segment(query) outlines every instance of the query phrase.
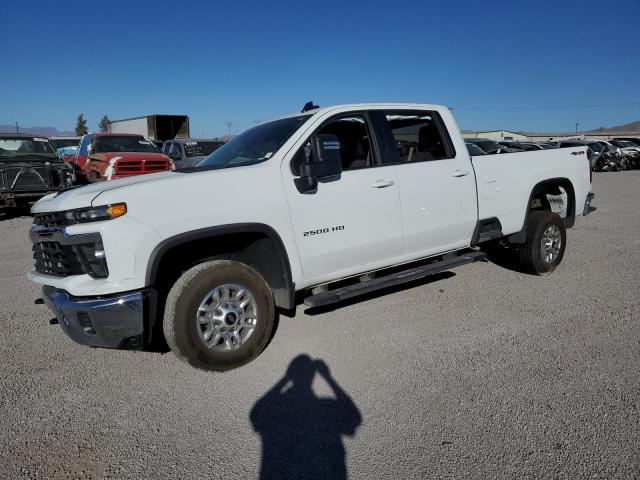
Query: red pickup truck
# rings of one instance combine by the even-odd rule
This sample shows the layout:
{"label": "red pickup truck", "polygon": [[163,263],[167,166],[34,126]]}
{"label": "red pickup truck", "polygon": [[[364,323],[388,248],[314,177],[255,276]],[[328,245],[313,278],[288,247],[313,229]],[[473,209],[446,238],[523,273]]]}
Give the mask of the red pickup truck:
{"label": "red pickup truck", "polygon": [[78,179],[90,182],[108,180],[149,173],[168,171],[174,168],[172,161],[165,155],[159,152],[153,143],[141,135],[113,133],[90,133],[83,136],[77,154],[66,161],[74,166]]}

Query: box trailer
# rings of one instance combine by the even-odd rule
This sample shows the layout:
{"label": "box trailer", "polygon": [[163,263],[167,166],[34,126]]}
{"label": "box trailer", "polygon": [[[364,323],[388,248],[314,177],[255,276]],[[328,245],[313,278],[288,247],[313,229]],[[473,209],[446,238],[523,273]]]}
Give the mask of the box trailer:
{"label": "box trailer", "polygon": [[109,124],[109,133],[122,133],[139,134],[153,140],[164,141],[176,138],[181,139],[185,139],[190,138],[189,119],[188,115],[161,115],[156,114],[145,116],[111,121]]}

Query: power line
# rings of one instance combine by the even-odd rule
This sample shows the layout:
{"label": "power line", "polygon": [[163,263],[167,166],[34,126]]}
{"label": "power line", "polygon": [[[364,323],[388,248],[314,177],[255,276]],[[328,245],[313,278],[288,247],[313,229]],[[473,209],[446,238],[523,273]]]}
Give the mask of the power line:
{"label": "power line", "polygon": [[549,110],[572,109],[604,108],[624,107],[635,106],[640,106],[640,102],[638,103],[628,103],[606,104],[576,105],[539,106],[514,106],[508,107],[504,106],[494,107],[451,107],[452,110],[530,110]]}

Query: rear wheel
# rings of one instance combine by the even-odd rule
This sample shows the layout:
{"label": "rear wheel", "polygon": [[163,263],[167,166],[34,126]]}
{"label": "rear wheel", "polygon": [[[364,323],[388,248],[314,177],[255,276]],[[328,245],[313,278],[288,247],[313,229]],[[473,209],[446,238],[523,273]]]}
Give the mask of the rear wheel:
{"label": "rear wheel", "polygon": [[226,260],[217,260],[203,263],[192,268],[183,274],[168,293],[163,323],[164,334],[170,348],[178,357],[201,369],[220,371],[236,368],[252,360],[260,354],[269,341],[275,325],[275,310],[270,289],[260,274],[245,264]]}
{"label": "rear wheel", "polygon": [[531,211],[528,216],[527,225],[526,242],[520,246],[519,253],[520,263],[524,270],[532,274],[543,275],[552,272],[562,261],[566,245],[566,230],[562,218],[557,214],[547,211]]}

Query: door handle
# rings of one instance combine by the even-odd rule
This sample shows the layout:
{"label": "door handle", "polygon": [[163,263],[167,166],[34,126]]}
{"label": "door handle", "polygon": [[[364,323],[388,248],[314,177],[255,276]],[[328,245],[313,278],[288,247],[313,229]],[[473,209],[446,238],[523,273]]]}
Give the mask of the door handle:
{"label": "door handle", "polygon": [[457,178],[465,176],[469,174],[470,172],[467,170],[462,170],[458,169],[453,172],[452,176]]}
{"label": "door handle", "polygon": [[373,188],[384,188],[395,185],[393,180],[388,180],[380,179],[371,184],[372,189]]}

